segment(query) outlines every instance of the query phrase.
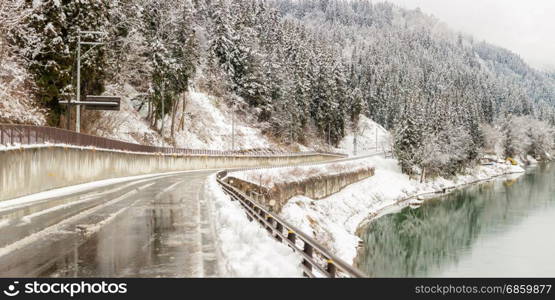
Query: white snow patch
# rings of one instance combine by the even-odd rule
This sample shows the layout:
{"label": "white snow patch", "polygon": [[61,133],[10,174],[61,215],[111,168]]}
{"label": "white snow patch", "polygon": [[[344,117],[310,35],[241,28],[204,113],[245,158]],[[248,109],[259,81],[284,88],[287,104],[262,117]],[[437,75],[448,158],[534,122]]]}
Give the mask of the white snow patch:
{"label": "white snow patch", "polygon": [[[188,93],[186,102],[184,123],[185,130],[176,132],[176,138],[177,144],[188,148],[201,149],[221,149],[223,150],[232,148],[232,125],[234,117],[231,111],[227,109],[221,99],[192,90]],[[260,130],[251,126],[239,117],[235,115],[235,150],[247,149],[274,148],[276,145],[272,143],[262,134]],[[170,134],[170,128],[166,128],[168,137]],[[181,119],[181,112],[175,119]],[[172,120],[168,117],[168,124]]]}
{"label": "white snow patch", "polygon": [[[357,155],[365,155],[378,152],[383,152],[391,148],[391,137],[388,131],[380,125],[375,122],[364,115],[360,115],[358,123],[357,146]],[[341,140],[338,147],[350,155],[354,155],[354,142],[355,134],[353,129]]]}
{"label": "white snow patch", "polygon": [[[101,117],[94,120],[88,120],[92,123],[87,127],[95,129],[90,131],[91,134],[123,141],[147,145],[160,146],[170,146],[162,138],[159,133],[152,128],[144,116],[132,106],[132,99],[141,97],[139,92],[135,88],[127,84],[123,86],[113,85],[107,86],[105,95],[122,95],[120,111],[99,111]],[[143,110],[149,105],[145,104]]]}
{"label": "white snow patch", "polygon": [[222,260],[225,264],[225,276],[236,277],[299,277],[303,274],[300,266],[301,258],[285,245],[275,241],[258,223],[248,221],[244,210],[237,201],[233,201],[222,191],[217,182],[214,174],[208,178],[206,186],[206,196],[213,203],[214,220],[216,225],[217,243]]}
{"label": "white snow patch", "polygon": [[[175,146],[179,148],[232,150],[232,131],[233,115],[222,99],[199,92],[191,89],[180,98],[176,111],[174,128],[175,140]],[[148,103],[143,104],[141,110],[137,110],[139,102],[133,99],[139,99],[146,97],[129,85],[119,86],[107,86],[106,94],[122,95],[121,112],[101,112],[102,117],[92,121],[90,128],[94,128],[92,134],[135,143],[162,146],[173,146],[171,136],[172,114],[167,114],[164,119],[164,139],[160,134],[161,122],[151,126],[146,118],[148,111]],[[235,150],[250,149],[265,149],[269,148],[280,149],[277,145],[266,138],[260,130],[237,115],[235,121]],[[183,100],[186,104],[183,112]],[[183,131],[180,125],[183,119]]]}

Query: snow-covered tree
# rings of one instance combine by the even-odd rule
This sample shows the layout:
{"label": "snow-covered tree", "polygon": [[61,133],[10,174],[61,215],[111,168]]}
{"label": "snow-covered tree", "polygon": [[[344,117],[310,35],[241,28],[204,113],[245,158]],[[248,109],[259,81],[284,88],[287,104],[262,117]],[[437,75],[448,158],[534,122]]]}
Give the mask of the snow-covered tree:
{"label": "snow-covered tree", "polygon": [[[38,87],[37,98],[50,108],[60,113],[60,108],[57,103],[62,92],[70,87],[72,82],[71,72],[74,61],[67,31],[69,26],[63,6],[60,1],[33,1],[27,0],[24,7],[31,12],[21,21],[18,27],[12,29],[10,33],[11,42],[18,46],[17,53],[26,60],[27,67],[33,76]],[[51,123],[57,123],[55,116]]]}
{"label": "snow-covered tree", "polygon": [[[37,85],[37,98],[54,112],[49,120],[51,124],[58,124],[58,118],[62,108],[57,104],[63,93],[73,93],[75,84],[74,78],[76,63],[77,32],[79,28],[83,30],[104,30],[108,20],[109,2],[105,0],[97,1],[90,0],[76,1],[48,0],[39,1],[25,0],[24,8],[29,11],[19,23],[19,25],[10,31],[10,41],[18,47],[17,53],[26,60],[27,67],[34,77]],[[99,48],[88,53],[83,57],[82,84],[82,95],[102,91],[104,82],[104,67],[103,50]]]}
{"label": "snow-covered tree", "polygon": [[[189,82],[195,71],[196,62],[198,58],[196,37],[194,33],[193,23],[193,14],[191,10],[191,1],[166,1],[162,3],[151,0],[144,0],[141,16],[143,20],[142,33],[145,45],[145,54],[149,57],[151,67],[150,74],[151,86],[149,97],[155,109],[151,111],[151,117],[154,123],[158,120],[164,119],[167,113],[172,112],[172,121],[175,117],[179,96],[187,90]],[[170,128],[172,137],[174,134],[174,121]],[[159,128],[163,132],[164,128]]]}
{"label": "snow-covered tree", "polygon": [[423,144],[422,138],[423,140],[422,126],[417,121],[413,114],[407,114],[407,115],[394,134],[394,152],[404,173],[409,174],[413,174],[415,170],[415,167],[419,166],[421,159],[421,151]]}

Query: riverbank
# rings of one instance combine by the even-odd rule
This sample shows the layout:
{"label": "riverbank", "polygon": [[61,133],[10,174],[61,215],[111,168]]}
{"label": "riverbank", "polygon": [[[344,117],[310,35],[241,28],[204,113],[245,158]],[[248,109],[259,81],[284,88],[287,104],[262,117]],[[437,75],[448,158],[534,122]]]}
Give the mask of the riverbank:
{"label": "riverbank", "polygon": [[549,238],[555,225],[555,165],[548,163],[541,163],[536,166],[528,168],[524,174],[509,175],[480,184],[472,185],[429,200],[418,206],[396,205],[388,209],[360,229],[358,235],[363,240],[355,258],[355,266],[373,278],[395,278],[494,277],[552,277],[555,273],[555,243]]}
{"label": "riverbank", "polygon": [[281,216],[289,222],[311,236],[345,261],[352,263],[356,255],[360,239],[357,235],[358,228],[390,207],[400,204],[408,204],[412,201],[420,202],[428,197],[433,196],[472,184],[490,180],[497,177],[510,174],[520,174],[525,172],[524,168],[504,163],[494,163],[490,165],[481,165],[466,170],[465,174],[457,176],[451,179],[439,178],[421,183],[402,173],[395,159],[387,159],[380,157],[371,157],[371,162],[375,168],[375,175],[359,182],[348,186],[339,192],[321,200],[315,200],[301,196],[292,197],[283,208]]}

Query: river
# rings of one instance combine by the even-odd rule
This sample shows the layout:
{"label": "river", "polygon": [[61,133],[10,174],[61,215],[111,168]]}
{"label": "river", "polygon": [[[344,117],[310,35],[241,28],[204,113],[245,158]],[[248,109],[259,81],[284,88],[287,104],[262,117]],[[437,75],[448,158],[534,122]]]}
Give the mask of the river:
{"label": "river", "polygon": [[419,207],[406,207],[372,221],[360,232],[364,243],[355,261],[355,265],[372,277],[555,277],[555,190],[555,164],[549,164],[530,168],[525,175],[512,179],[504,178],[456,191],[440,198],[429,200]]}

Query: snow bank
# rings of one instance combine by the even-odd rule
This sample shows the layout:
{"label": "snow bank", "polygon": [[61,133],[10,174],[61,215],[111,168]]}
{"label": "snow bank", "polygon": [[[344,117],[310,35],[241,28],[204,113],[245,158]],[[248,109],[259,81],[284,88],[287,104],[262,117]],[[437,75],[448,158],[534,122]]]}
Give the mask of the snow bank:
{"label": "snow bank", "polygon": [[[391,137],[388,131],[380,125],[375,122],[364,115],[360,115],[358,125],[357,146],[357,155],[365,155],[383,151],[390,148]],[[352,129],[341,141],[339,145],[340,149],[351,155],[354,155],[354,139],[355,135]]]}
{"label": "snow bank", "polygon": [[[85,111],[84,122],[89,133],[100,136],[133,143],[157,146],[171,146],[162,139],[161,135],[150,126],[149,122],[145,118],[148,105],[143,105],[142,111],[138,111],[133,105],[132,99],[140,99],[144,97],[135,88],[127,84],[122,86],[118,85],[111,85],[107,86],[105,95],[122,95],[120,111]],[[90,119],[96,114],[100,114],[94,119]]]}
{"label": "snow bank", "polygon": [[339,192],[326,198],[318,200],[298,196],[291,199],[282,209],[281,216],[287,221],[301,230],[310,235],[329,249],[335,254],[347,262],[352,262],[355,257],[359,239],[356,234],[356,230],[365,220],[391,205],[422,195],[430,194],[441,191],[488,179],[505,174],[525,172],[521,167],[502,163],[498,163],[488,166],[477,166],[476,168],[467,170],[467,174],[459,176],[453,179],[438,178],[434,180],[422,183],[411,179],[406,175],[401,173],[396,160],[379,157],[372,157],[368,159],[375,168],[375,175],[359,182],[348,186]]}
{"label": "snow bank", "polygon": [[[202,149],[232,149],[232,130],[233,116],[220,99],[193,90],[188,93],[186,102],[184,123],[185,130],[176,132],[176,140],[178,145],[189,148]],[[235,116],[235,150],[265,148],[276,147],[276,145],[270,142],[259,130],[248,124],[240,116]],[[178,113],[177,119],[181,119],[181,113]],[[168,127],[167,135],[169,136],[170,132]]]}
{"label": "snow bank", "polygon": [[[181,99],[186,102],[184,111],[182,101],[178,104],[174,127],[176,146],[180,148],[203,149],[211,149],[232,150],[232,127],[233,115],[220,98],[191,90]],[[146,118],[148,111],[148,104],[139,105],[144,96],[129,85],[123,86],[111,86],[107,88],[106,94],[123,95],[120,112],[101,112],[102,117],[92,121],[90,128],[94,128],[91,133],[102,136],[135,143],[163,146],[171,146],[171,131],[172,115],[168,114],[165,118],[164,134],[165,140],[159,133],[161,121],[152,128]],[[236,150],[246,149],[277,148],[276,144],[267,139],[259,130],[237,115],[235,121],[235,146]],[[183,118],[183,130],[179,127]]]}
{"label": "snow bank", "polygon": [[232,201],[221,189],[216,180],[215,174],[207,179],[206,195],[213,205],[214,223],[216,224],[217,242],[220,259],[225,265],[224,276],[235,277],[299,277],[303,274],[300,266],[301,258],[285,245],[276,241],[257,223],[248,221],[244,210],[237,201]]}

